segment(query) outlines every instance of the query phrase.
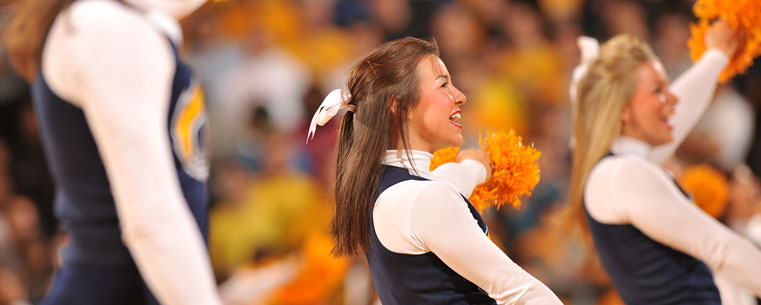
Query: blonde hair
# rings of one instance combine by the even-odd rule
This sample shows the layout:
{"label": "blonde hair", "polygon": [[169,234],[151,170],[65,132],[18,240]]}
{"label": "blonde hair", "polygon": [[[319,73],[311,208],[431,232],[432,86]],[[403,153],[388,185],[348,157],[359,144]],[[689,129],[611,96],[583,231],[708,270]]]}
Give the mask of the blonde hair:
{"label": "blonde hair", "polygon": [[584,209],[583,194],[588,175],[597,162],[609,152],[614,139],[620,135],[622,126],[621,113],[632,98],[637,87],[636,71],[641,66],[649,62],[659,62],[648,45],[632,35],[623,34],[614,37],[601,46],[600,55],[591,65],[587,72],[577,85],[577,115],[574,128],[575,144],[573,151],[569,211],[570,223],[581,227],[586,237],[588,230]]}

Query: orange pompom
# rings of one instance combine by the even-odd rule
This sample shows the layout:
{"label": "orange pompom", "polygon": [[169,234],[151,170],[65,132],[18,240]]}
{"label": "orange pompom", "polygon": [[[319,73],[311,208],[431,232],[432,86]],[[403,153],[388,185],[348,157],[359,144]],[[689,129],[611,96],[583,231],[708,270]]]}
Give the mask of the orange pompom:
{"label": "orange pompom", "polygon": [[691,37],[688,42],[693,61],[697,61],[706,50],[705,35],[710,25],[710,21],[720,18],[729,24],[733,29],[745,31],[745,43],[730,61],[729,65],[722,72],[719,78],[719,82],[724,83],[736,75],[744,73],[753,63],[753,59],[761,54],[761,1],[755,0],[736,0],[732,1],[722,0],[698,0],[693,7],[694,14],[699,18],[698,23],[691,25]]}
{"label": "orange pompom", "polygon": [[305,241],[301,253],[302,266],[297,276],[276,293],[269,304],[288,305],[300,305],[333,303],[332,299],[340,289],[349,266],[349,261],[345,258],[336,258],[330,253],[334,245],[329,236],[318,233],[310,237]]}
{"label": "orange pompom", "polygon": [[456,161],[456,157],[459,151],[459,147],[449,147],[445,148],[435,151],[433,157],[429,166],[429,170],[432,171],[439,166],[446,163],[454,162]]}
{"label": "orange pompom", "polygon": [[721,217],[726,209],[729,198],[729,186],[726,178],[722,173],[707,165],[692,166],[686,169],[679,180],[680,185],[684,188],[686,192],[692,195],[694,199],[694,203],[707,213],[716,218]]}
{"label": "orange pompom", "polygon": [[[484,138],[479,139],[479,143],[484,150],[489,153],[494,166],[492,177],[476,187],[469,199],[477,210],[482,211],[493,206],[499,208],[502,204],[509,203],[515,208],[519,208],[521,204],[520,198],[524,195],[531,195],[531,192],[540,179],[539,166],[536,162],[542,153],[531,146],[526,146],[521,143],[522,138],[516,135],[513,130],[507,131],[501,130],[497,132],[491,132]],[[450,147],[436,152],[430,166],[431,170],[444,163],[453,162],[459,149]]]}

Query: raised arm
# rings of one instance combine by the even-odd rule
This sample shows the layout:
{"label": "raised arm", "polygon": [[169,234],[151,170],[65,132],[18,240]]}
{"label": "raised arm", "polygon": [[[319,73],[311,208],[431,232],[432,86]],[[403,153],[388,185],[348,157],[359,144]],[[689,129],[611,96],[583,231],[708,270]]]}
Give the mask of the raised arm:
{"label": "raised arm", "polygon": [[707,50],[699,60],[673,82],[670,88],[679,99],[672,122],[673,129],[673,142],[657,147],[652,151],[650,159],[657,164],[661,164],[671,156],[690,132],[708,107],[713,99],[719,75],[729,62],[730,55],[734,54],[740,41],[740,35],[736,34],[726,22],[718,21],[711,26],[705,38]]}

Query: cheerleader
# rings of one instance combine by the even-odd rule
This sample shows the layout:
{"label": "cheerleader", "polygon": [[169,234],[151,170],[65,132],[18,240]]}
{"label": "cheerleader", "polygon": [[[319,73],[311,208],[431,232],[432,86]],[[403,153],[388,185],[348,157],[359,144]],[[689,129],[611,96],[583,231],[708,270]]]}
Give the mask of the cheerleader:
{"label": "cheerleader", "polygon": [[332,92],[314,116],[310,135],[316,123],[323,124],[342,107],[348,110],[341,122],[338,134],[337,169],[335,186],[336,212],[332,225],[332,234],[336,242],[334,253],[338,255],[351,255],[364,249],[376,290],[383,304],[561,304],[552,291],[513,262],[487,236],[487,229],[479,214],[466,199],[477,185],[491,174],[492,166],[483,150],[466,150],[458,156],[459,163],[444,164],[433,172],[428,171],[434,150],[463,144],[460,106],[467,101],[465,96],[453,86],[447,69],[438,56],[436,43],[413,38],[405,38],[384,44],[356,64],[349,75],[348,92],[340,90]]}
{"label": "cheerleader", "polygon": [[203,0],[81,0],[23,0],[14,4],[15,13],[6,28],[5,41],[16,67],[32,83],[33,97],[47,159],[57,184],[55,210],[70,240],[62,251],[62,266],[57,272],[50,292],[43,304],[156,304],[153,294],[162,304],[220,304],[204,242],[207,225],[207,196],[205,183],[208,172],[203,138],[206,120],[202,94],[189,69],[178,57],[177,48],[182,39],[178,18],[188,14],[202,4]]}
{"label": "cheerleader", "polygon": [[604,44],[596,57],[595,42],[588,43],[586,63],[577,74],[581,79],[575,87],[577,100],[571,195],[571,206],[578,221],[586,223],[604,268],[626,304],[722,304],[710,270],[730,278],[756,294],[761,296],[761,252],[751,244],[699,209],[660,165],[674,153],[710,103],[720,73],[736,50],[740,40],[726,23],[719,21],[713,25],[706,36],[707,52],[669,87],[664,70],[648,45],[629,35],[619,35]]}

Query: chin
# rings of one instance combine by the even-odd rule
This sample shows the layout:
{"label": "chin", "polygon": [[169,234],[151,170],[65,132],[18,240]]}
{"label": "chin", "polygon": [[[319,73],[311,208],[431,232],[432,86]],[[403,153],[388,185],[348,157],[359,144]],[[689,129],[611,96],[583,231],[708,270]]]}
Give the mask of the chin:
{"label": "chin", "polygon": [[452,147],[456,146],[458,147],[464,144],[464,140],[461,136],[460,138],[453,141],[448,146],[448,147]]}
{"label": "chin", "polygon": [[668,137],[666,137],[653,141],[656,143],[649,143],[654,147],[668,144],[672,142],[673,142],[673,138],[670,134]]}

